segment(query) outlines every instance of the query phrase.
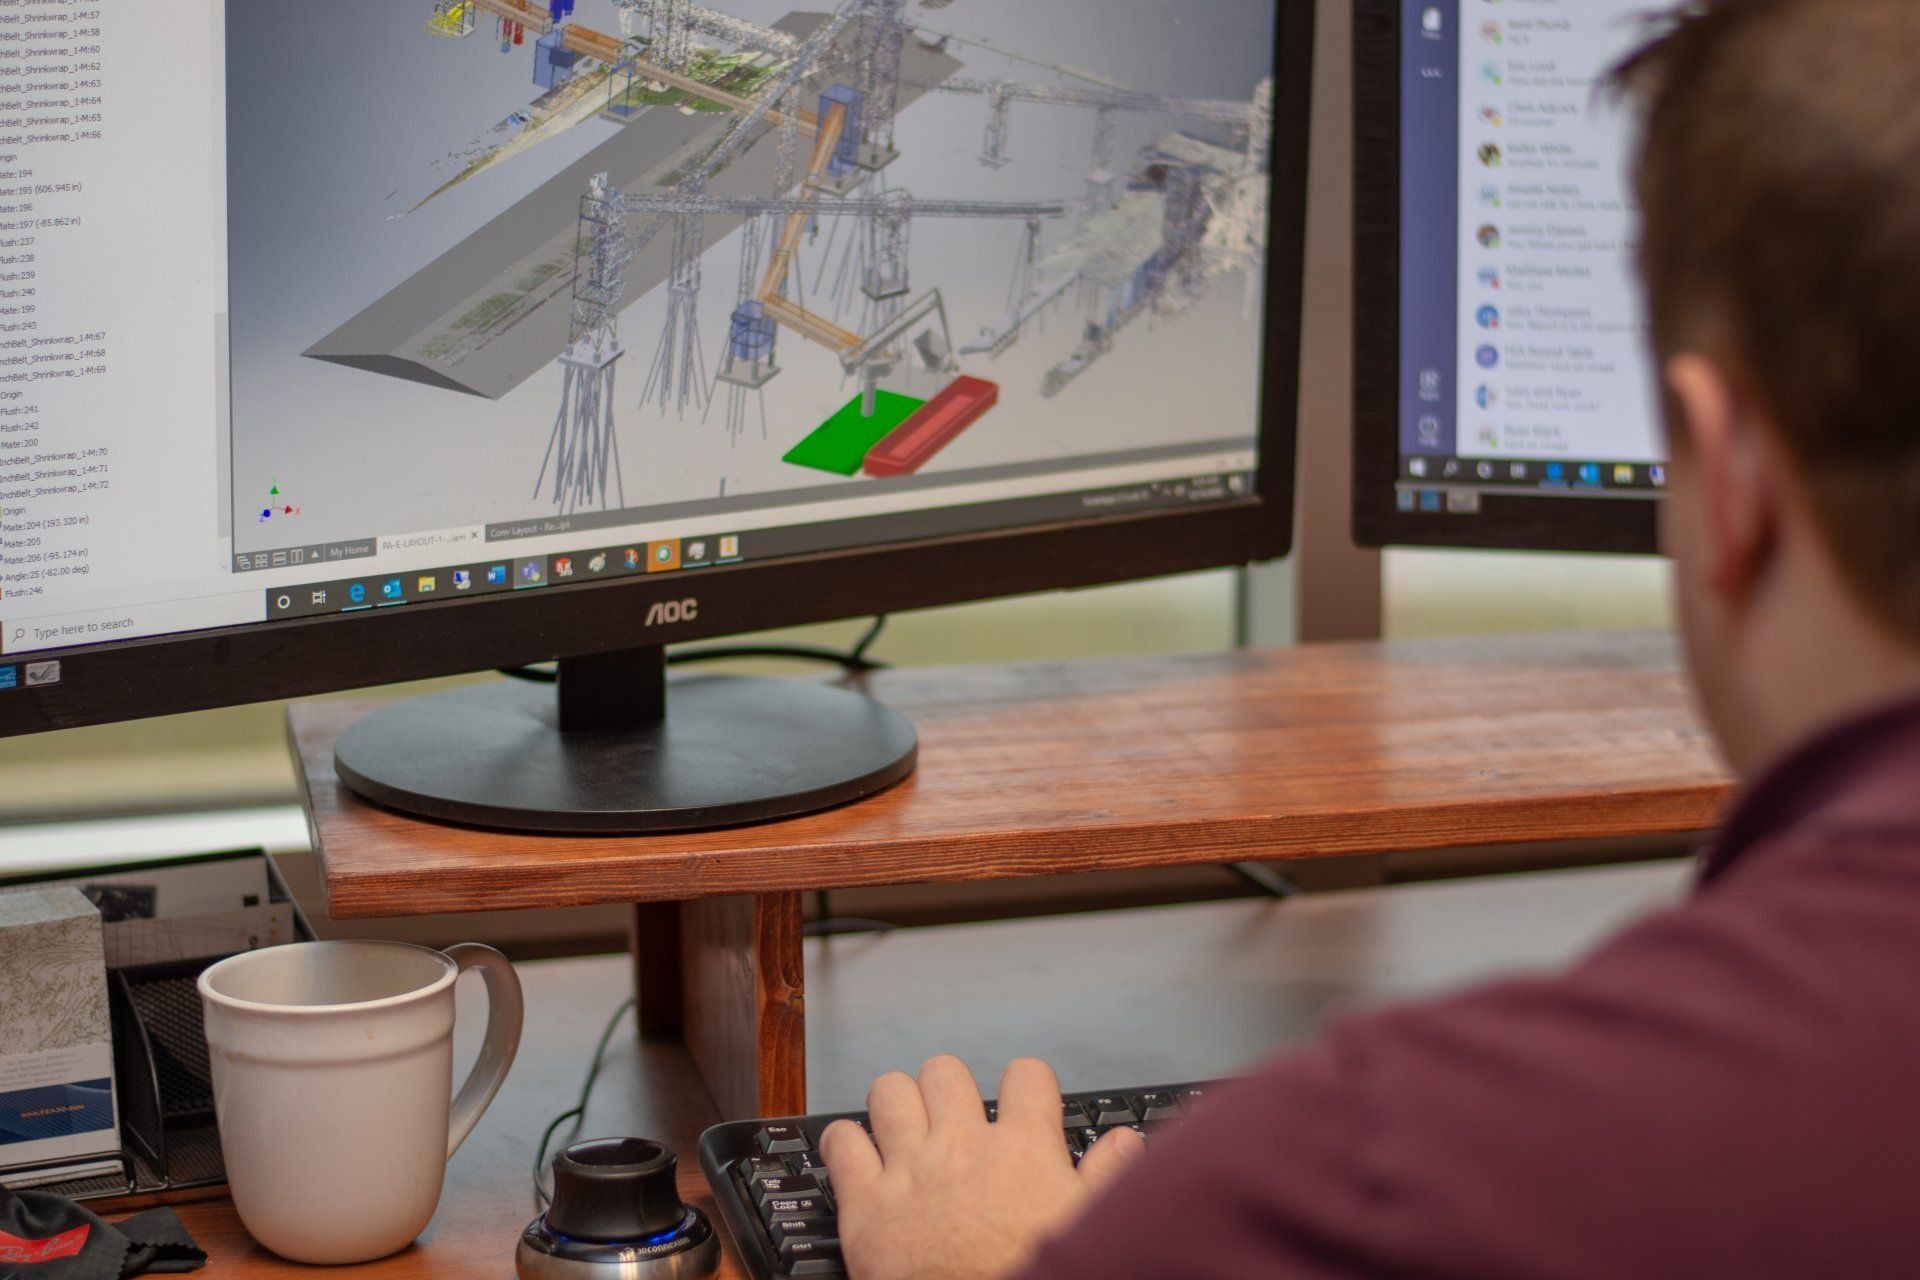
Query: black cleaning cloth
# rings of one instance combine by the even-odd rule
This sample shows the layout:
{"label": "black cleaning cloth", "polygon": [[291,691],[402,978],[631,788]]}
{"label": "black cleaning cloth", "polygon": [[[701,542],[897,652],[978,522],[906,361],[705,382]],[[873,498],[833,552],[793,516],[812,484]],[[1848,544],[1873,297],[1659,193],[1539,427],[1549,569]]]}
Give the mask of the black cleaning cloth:
{"label": "black cleaning cloth", "polygon": [[0,1280],[118,1280],[139,1275],[193,1271],[204,1265],[207,1255],[197,1246],[171,1209],[162,1207],[143,1212],[116,1225],[111,1224],[75,1202],[50,1192],[0,1189]]}

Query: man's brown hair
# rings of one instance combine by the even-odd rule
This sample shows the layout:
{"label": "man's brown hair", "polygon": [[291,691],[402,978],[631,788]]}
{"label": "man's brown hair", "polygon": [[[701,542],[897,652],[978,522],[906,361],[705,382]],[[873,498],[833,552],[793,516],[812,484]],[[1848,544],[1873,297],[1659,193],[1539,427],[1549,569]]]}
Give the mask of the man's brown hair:
{"label": "man's brown hair", "polygon": [[1657,351],[1664,358],[1687,348],[1715,356],[1769,413],[1803,479],[1817,525],[1862,604],[1900,636],[1920,644],[1920,0],[1695,0],[1673,14],[1659,38],[1620,68],[1621,83],[1642,107],[1644,131],[1635,178],[1644,219],[1641,257]]}

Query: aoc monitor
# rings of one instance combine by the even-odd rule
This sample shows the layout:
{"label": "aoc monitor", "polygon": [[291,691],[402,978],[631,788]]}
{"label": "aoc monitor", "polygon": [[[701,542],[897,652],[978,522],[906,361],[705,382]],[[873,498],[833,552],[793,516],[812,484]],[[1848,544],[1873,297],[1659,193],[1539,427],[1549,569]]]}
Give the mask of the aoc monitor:
{"label": "aoc monitor", "polygon": [[1476,0],[1361,0],[1356,9],[1356,283],[1355,534],[1364,545],[1412,545],[1632,552],[1654,551],[1656,503],[1666,480],[1658,404],[1634,262],[1637,211],[1626,180],[1632,128],[1607,91],[1606,75],[1643,35],[1643,0],[1540,0],[1520,6]]}
{"label": "aoc monitor", "polygon": [[1061,0],[359,0],[303,5],[203,2],[0,8],[0,735],[558,660],[560,691],[499,680],[401,704],[350,730],[336,755],[341,776],[365,797],[420,815],[506,828],[634,830],[752,820],[851,797],[898,779],[912,765],[912,729],[867,699],[813,681],[662,680],[662,646],[717,635],[1248,563],[1290,548],[1313,0]]}

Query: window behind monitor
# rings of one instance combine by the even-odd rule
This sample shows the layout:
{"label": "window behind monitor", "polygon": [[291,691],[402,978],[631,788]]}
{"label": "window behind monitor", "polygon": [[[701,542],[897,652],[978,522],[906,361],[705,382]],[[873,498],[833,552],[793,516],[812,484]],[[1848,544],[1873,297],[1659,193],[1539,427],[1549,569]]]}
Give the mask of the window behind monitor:
{"label": "window behind monitor", "polygon": [[1360,0],[1356,7],[1356,282],[1355,535],[1362,544],[1650,553],[1655,549],[1656,500],[1666,480],[1658,413],[1632,259],[1636,214],[1624,182],[1628,135],[1624,120],[1594,82],[1635,41],[1638,0],[1554,0],[1516,8],[1448,0]]}

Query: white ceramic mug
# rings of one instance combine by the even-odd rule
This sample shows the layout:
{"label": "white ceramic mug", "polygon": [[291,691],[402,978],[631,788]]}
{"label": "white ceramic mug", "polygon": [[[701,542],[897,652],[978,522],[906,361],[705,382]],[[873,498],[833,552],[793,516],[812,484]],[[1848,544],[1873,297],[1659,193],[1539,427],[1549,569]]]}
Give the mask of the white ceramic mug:
{"label": "white ceramic mug", "polygon": [[[464,943],[442,952],[402,943],[341,941],[289,944],[238,954],[208,968],[199,977],[222,1148],[233,1201],[246,1230],[261,1244],[290,1261],[323,1264],[368,1262],[405,1248],[424,1228],[437,1208],[446,1164],[495,1096],[515,1056],[521,1033],[523,1005],[519,982],[508,959],[490,947]],[[455,1019],[454,984],[459,972],[480,969],[490,998],[487,1031],[476,1065],[455,1099],[452,1090],[452,1031]]]}

